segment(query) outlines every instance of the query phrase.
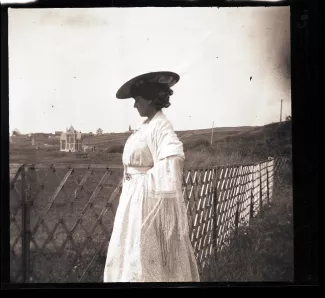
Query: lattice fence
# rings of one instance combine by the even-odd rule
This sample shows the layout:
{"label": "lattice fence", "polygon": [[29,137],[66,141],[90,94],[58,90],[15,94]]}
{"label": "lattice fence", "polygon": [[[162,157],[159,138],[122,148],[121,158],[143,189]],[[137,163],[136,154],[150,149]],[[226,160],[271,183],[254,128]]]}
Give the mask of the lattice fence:
{"label": "lattice fence", "polygon": [[[80,165],[66,166],[24,165],[19,168],[10,185],[10,210],[11,278],[12,282],[101,282],[107,247],[109,241],[122,184],[123,168],[100,165]],[[276,183],[276,174],[287,161],[283,158],[268,160],[258,164],[230,165],[204,169],[185,168],[183,193],[188,213],[190,236],[201,271],[213,260],[214,255],[226,245],[230,235],[236,231],[239,226],[248,224],[264,205],[272,201],[273,188]]]}

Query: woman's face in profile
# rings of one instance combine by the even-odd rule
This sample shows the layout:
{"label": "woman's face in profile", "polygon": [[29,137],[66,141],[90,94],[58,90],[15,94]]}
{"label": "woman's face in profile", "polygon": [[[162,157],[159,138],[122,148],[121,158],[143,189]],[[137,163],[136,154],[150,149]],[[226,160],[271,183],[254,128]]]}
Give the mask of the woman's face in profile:
{"label": "woman's face in profile", "polygon": [[149,101],[140,96],[138,96],[134,98],[135,100],[134,106],[138,111],[141,117],[145,117],[148,116]]}

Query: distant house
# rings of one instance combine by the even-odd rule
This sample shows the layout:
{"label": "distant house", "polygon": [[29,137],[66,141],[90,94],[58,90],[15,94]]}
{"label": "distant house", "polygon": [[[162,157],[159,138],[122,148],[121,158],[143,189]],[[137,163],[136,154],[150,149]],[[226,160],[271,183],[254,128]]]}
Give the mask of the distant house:
{"label": "distant house", "polygon": [[82,141],[82,139],[81,132],[77,132],[72,126],[60,135],[60,151],[69,152],[74,152],[81,151],[82,149],[82,145],[81,147]]}
{"label": "distant house", "polygon": [[43,148],[45,143],[45,138],[43,134],[34,134],[31,139],[31,145],[37,149]]}
{"label": "distant house", "polygon": [[103,134],[103,130],[100,128],[96,131],[97,135],[102,135]]}

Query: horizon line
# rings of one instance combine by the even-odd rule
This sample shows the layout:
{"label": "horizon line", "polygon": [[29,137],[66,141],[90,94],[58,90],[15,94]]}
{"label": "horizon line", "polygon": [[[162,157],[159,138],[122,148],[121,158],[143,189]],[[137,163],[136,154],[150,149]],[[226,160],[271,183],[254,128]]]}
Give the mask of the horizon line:
{"label": "horizon line", "polygon": [[[178,130],[175,129],[175,132],[193,131],[200,130],[207,130],[224,128],[233,128],[250,127],[254,128],[259,127],[267,126],[267,125],[279,123],[288,121],[285,119],[281,121],[271,122],[267,123],[263,125],[250,125],[230,126],[215,126],[207,128],[187,129],[187,130],[182,129]],[[54,130],[51,132],[40,132],[42,131],[35,132],[31,132],[23,133],[20,135],[37,134],[55,134],[55,132],[64,132],[64,130]],[[113,132],[115,131],[108,132],[104,132],[101,134],[110,134],[112,133],[117,134],[122,134],[131,132],[127,130],[126,130],[123,132]],[[83,134],[88,134],[92,133],[96,136],[96,132],[99,128],[94,132],[92,131],[87,132],[83,132],[78,130],[75,131],[80,132]],[[12,136],[12,131],[11,130],[8,134]],[[131,131],[134,131],[134,129],[131,129]],[[14,128],[13,132],[15,130]],[[18,129],[17,129],[18,131],[20,130]]]}

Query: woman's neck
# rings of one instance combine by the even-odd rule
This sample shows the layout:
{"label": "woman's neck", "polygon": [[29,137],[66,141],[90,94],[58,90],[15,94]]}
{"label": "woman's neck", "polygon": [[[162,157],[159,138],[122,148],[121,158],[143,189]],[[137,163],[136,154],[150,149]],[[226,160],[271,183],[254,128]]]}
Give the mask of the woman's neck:
{"label": "woman's neck", "polygon": [[146,117],[148,117],[146,123],[149,123],[151,121],[158,111],[159,110],[154,110]]}

